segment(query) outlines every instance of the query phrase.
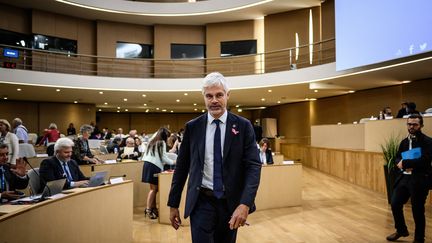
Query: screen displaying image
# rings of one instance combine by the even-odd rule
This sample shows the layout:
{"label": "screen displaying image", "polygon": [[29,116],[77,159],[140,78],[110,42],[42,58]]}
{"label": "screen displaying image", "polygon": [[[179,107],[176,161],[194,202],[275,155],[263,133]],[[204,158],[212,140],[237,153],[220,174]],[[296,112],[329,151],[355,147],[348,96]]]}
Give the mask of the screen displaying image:
{"label": "screen displaying image", "polygon": [[46,50],[53,51],[69,53],[73,53],[76,54],[77,52],[77,41],[73,40],[55,37],[48,36],[44,35],[36,34],[33,37],[33,48],[36,49]]}
{"label": "screen displaying image", "polygon": [[153,58],[153,46],[151,45],[145,44],[129,43],[121,42],[117,42],[116,49],[116,58]]}

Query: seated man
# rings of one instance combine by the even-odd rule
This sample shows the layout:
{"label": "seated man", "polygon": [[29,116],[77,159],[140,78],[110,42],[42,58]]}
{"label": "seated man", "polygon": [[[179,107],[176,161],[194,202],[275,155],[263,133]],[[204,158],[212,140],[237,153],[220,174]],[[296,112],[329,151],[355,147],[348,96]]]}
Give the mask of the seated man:
{"label": "seated man", "polygon": [[55,155],[49,158],[42,161],[40,167],[39,172],[41,179],[41,189],[45,188],[45,182],[66,178],[68,180],[65,184],[64,189],[88,186],[89,181],[87,180],[90,178],[85,177],[80,170],[78,165],[75,161],[71,159],[72,153],[72,147],[74,146],[74,142],[69,138],[61,138],[56,141],[54,147]]}
{"label": "seated man", "polygon": [[28,131],[26,127],[23,124],[22,120],[19,118],[15,118],[12,122],[13,130],[17,137],[18,137],[19,143],[28,143]]}
{"label": "seated man", "polygon": [[14,190],[19,189],[25,189],[28,184],[28,178],[26,174],[25,163],[22,158],[17,159],[16,165],[12,165],[8,164],[8,146],[5,144],[0,144],[0,202],[3,201],[14,200],[19,198],[21,194],[18,193]]}

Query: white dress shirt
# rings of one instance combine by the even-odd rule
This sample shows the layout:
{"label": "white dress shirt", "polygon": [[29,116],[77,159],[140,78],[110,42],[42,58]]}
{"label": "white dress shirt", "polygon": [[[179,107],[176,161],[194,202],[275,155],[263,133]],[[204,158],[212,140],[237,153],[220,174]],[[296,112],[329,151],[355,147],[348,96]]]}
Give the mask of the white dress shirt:
{"label": "white dress shirt", "polygon": [[[205,143],[204,167],[203,171],[204,173],[202,181],[202,187],[214,190],[213,189],[213,181],[214,159],[213,151],[214,149],[214,137],[216,128],[216,124],[212,122],[215,120],[208,112],[207,114],[207,121]],[[219,119],[221,121],[219,125],[221,134],[221,151],[223,156],[225,136],[227,116],[229,116],[226,109],[224,113]]]}

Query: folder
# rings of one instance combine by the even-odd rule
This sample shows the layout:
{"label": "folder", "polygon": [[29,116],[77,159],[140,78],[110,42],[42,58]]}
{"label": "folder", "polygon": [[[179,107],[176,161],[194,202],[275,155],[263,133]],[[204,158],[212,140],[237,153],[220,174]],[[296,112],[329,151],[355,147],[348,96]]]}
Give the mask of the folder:
{"label": "folder", "polygon": [[406,151],[401,153],[403,161],[404,160],[412,159],[416,159],[420,158],[422,153],[421,152],[421,148],[419,147]]}

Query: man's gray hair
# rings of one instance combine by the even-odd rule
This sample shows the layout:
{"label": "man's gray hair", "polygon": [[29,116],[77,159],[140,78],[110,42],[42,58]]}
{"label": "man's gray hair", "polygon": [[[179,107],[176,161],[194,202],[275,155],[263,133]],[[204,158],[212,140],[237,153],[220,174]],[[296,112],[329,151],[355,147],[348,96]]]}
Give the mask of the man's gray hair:
{"label": "man's gray hair", "polygon": [[15,118],[13,121],[18,125],[22,125],[23,122],[22,121],[20,118]]}
{"label": "man's gray hair", "polygon": [[49,126],[49,129],[57,129],[57,125],[55,123],[51,123]]}
{"label": "man's gray hair", "polygon": [[80,133],[87,132],[92,133],[94,128],[90,125],[86,124],[85,124],[81,126],[80,129]]}
{"label": "man's gray hair", "polygon": [[64,148],[72,147],[74,146],[74,142],[69,138],[65,137],[63,138],[59,138],[56,142],[54,146],[54,151],[56,152],[61,149]]}
{"label": "man's gray hair", "polygon": [[228,93],[229,93],[229,88],[226,82],[226,80],[224,76],[221,73],[217,72],[213,72],[209,74],[204,78],[202,89],[202,94],[204,95],[207,88],[215,86],[222,86],[225,92]]}

